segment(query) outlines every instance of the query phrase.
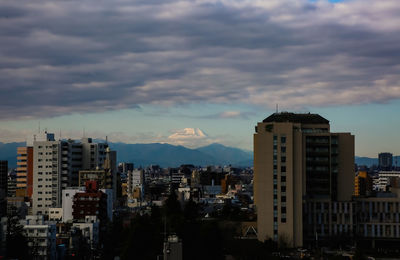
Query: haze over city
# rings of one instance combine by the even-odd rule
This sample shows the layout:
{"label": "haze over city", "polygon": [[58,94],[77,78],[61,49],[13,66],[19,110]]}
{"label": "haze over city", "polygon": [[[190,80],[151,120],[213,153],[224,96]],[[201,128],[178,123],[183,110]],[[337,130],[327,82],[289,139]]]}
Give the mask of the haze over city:
{"label": "haze over city", "polygon": [[299,0],[257,1],[124,1],[67,1],[61,2],[1,1],[0,6],[0,90],[0,142],[23,141],[40,127],[66,137],[80,138],[83,134],[116,142],[140,143],[163,142],[191,147],[197,147],[215,142],[252,151],[252,136],[256,123],[275,111],[277,103],[280,111],[289,111],[318,113],[331,121],[332,131],[354,133],[356,155],[375,157],[383,151],[399,154],[400,143],[397,132],[399,125],[396,114],[399,108],[400,87],[399,58],[400,6],[396,0],[313,1]]}

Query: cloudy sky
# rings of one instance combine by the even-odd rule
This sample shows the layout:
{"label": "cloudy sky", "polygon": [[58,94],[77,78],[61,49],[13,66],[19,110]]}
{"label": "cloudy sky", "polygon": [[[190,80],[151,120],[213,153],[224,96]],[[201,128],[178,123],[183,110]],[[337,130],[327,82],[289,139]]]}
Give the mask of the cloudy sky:
{"label": "cloudy sky", "polygon": [[382,150],[400,154],[400,139],[397,132],[400,127],[400,2],[396,0],[349,0],[345,1],[273,0],[81,0],[56,1],[2,0],[0,6],[0,142],[20,141],[38,129],[38,125],[64,137],[80,137],[84,133],[96,137],[109,136],[110,141],[141,142],[167,142],[193,146],[216,142],[251,150],[254,126],[275,110],[275,106],[279,103],[279,110],[318,113],[330,120],[333,131],[350,131],[356,135],[356,154],[364,156],[374,156]]}

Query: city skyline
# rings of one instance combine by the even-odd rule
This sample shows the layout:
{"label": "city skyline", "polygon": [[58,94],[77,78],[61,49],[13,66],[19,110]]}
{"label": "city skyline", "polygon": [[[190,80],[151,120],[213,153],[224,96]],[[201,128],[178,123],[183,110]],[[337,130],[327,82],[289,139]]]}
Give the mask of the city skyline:
{"label": "city skyline", "polygon": [[[398,45],[400,4],[396,1],[312,1],[300,0],[270,1],[193,1],[189,2],[169,1],[130,1],[111,2],[49,2],[40,3],[4,1],[0,4],[2,22],[0,74],[2,80],[0,102],[0,142],[22,141],[31,134],[37,132],[39,121],[42,128],[66,137],[78,138],[85,134],[96,138],[107,137],[114,142],[141,143],[164,142],[192,147],[196,147],[215,142],[252,151],[252,136],[256,122],[274,112],[277,103],[280,111],[286,111],[318,113],[332,122],[332,130],[336,132],[352,132],[355,136],[355,151],[358,156],[376,157],[380,151],[400,154],[400,141],[396,129],[400,126],[395,113],[400,107],[400,80],[398,54],[400,50]],[[186,128],[200,129],[203,134],[191,136]]]}

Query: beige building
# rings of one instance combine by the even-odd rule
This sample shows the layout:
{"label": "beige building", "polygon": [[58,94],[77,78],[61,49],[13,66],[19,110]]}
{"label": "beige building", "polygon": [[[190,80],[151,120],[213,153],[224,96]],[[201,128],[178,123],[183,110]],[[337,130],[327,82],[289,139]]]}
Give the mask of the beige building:
{"label": "beige building", "polygon": [[258,236],[260,241],[271,239],[279,243],[284,243],[292,247],[303,246],[305,237],[303,208],[308,201],[329,203],[333,201],[351,201],[354,187],[354,136],[349,133],[331,133],[329,121],[317,114],[299,114],[283,112],[273,114],[257,124],[254,136],[254,197],[258,218],[257,222]]}

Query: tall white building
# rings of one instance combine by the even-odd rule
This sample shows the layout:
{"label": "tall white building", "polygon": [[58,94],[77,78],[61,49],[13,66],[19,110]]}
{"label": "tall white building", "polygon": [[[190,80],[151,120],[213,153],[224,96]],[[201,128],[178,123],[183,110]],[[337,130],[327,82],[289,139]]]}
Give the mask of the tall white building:
{"label": "tall white building", "polygon": [[62,196],[61,191],[67,187],[74,186],[78,186],[79,180],[79,170],[86,169],[93,169],[104,164],[106,156],[105,150],[109,146],[105,143],[92,143],[92,138],[84,138],[80,141],[68,140],[55,140],[54,134],[45,132],[40,134],[35,135],[32,142],[33,150],[33,206],[32,213],[35,215],[47,215],[49,208],[61,207],[61,202]]}

